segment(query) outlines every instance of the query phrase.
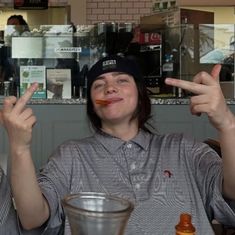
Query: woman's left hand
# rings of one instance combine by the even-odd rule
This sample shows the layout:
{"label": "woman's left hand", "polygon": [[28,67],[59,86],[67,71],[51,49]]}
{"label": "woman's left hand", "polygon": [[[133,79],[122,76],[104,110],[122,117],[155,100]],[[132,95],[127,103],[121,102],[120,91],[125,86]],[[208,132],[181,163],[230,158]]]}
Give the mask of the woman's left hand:
{"label": "woman's left hand", "polygon": [[219,74],[221,69],[221,65],[215,65],[212,70],[211,74],[204,72],[200,72],[194,77],[192,82],[178,79],[166,78],[165,81],[166,84],[169,85],[184,89],[194,94],[190,99],[190,110],[193,115],[199,115],[202,113],[206,113],[210,121],[215,128],[220,131],[225,130],[230,127],[231,121],[231,113],[227,105],[220,86],[219,79]]}

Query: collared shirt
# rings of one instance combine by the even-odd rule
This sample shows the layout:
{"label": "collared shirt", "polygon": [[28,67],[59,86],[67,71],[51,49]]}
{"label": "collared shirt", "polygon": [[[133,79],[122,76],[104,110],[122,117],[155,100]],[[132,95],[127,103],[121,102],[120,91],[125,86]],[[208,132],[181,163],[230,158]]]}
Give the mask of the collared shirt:
{"label": "collared shirt", "polygon": [[[4,173],[1,167],[0,168],[0,235],[37,235],[42,234],[43,230],[43,228],[39,228],[28,231],[23,230],[21,226],[17,215],[17,211],[15,210],[13,201],[12,196],[10,184],[8,178]],[[46,232],[45,235],[50,235],[50,233]]]}
{"label": "collared shirt", "polygon": [[[192,214],[192,221],[199,235],[214,234],[209,222],[214,218],[225,224],[235,226],[235,216],[234,209],[222,196],[222,160],[207,144],[199,143],[180,134],[157,135],[148,133],[140,130],[137,136],[128,142],[104,133],[96,133],[91,137],[80,140],[72,140],[60,145],[51,157],[48,163],[40,173],[38,180],[42,191],[49,204],[51,215],[48,224],[48,228],[55,228],[62,223],[64,216],[60,201],[65,195],[81,192],[102,192],[131,200],[135,206],[126,228],[125,235],[171,235],[175,233],[174,227],[178,222],[180,213],[186,212]],[[64,234],[70,234],[68,225]]]}
{"label": "collared shirt", "polygon": [[19,232],[17,218],[16,213],[14,209],[12,201],[12,197],[10,187],[8,180],[1,167],[0,168],[0,234],[13,235],[17,235],[21,234]]}

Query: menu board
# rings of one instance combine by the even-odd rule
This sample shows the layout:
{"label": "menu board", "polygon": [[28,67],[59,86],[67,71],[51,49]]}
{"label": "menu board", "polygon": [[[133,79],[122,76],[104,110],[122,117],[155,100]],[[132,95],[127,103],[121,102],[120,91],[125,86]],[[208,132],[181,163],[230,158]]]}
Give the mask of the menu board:
{"label": "menu board", "polygon": [[45,99],[46,97],[46,78],[45,74],[46,68],[45,66],[20,66],[20,96],[22,96],[25,92],[26,90],[32,83],[37,82],[38,84],[38,88],[34,93],[32,97],[32,98],[41,99]]}

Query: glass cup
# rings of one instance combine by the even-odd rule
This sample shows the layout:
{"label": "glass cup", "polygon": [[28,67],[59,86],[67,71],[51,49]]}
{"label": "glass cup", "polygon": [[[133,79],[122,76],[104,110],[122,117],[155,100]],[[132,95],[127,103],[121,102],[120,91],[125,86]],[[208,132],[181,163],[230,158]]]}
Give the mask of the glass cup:
{"label": "glass cup", "polygon": [[69,221],[70,226],[72,235],[123,235],[127,223],[131,213],[134,208],[133,204],[129,201],[121,198],[100,193],[86,192],[81,192],[83,193],[69,195],[62,199],[62,204]]}

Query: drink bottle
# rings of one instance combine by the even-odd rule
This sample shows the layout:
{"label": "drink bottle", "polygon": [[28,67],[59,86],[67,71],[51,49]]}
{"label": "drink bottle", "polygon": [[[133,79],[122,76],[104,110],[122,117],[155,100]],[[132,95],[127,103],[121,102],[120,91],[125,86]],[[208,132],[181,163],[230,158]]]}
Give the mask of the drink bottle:
{"label": "drink bottle", "polygon": [[196,230],[192,223],[192,219],[190,214],[184,213],[183,212],[180,216],[180,220],[178,224],[175,227],[176,235],[196,235]]}

